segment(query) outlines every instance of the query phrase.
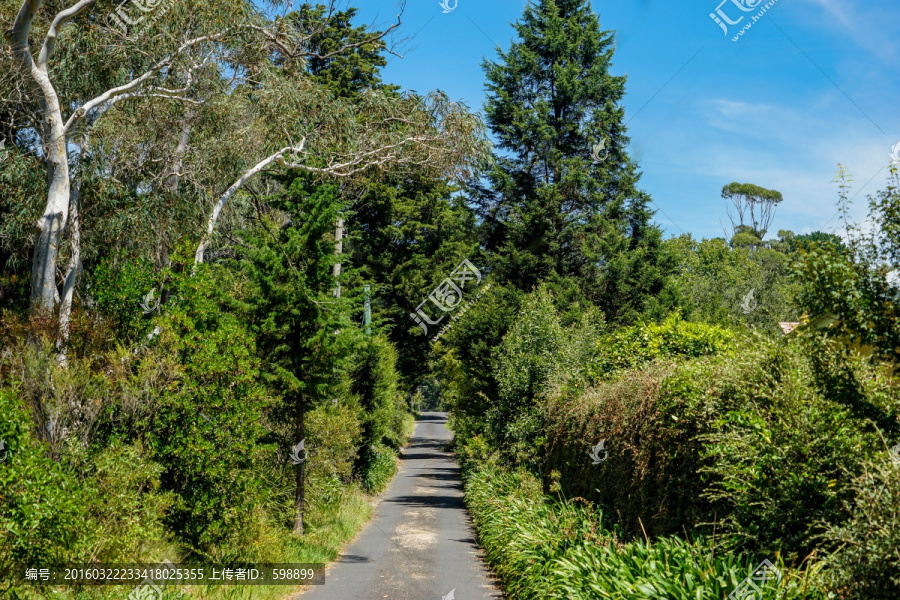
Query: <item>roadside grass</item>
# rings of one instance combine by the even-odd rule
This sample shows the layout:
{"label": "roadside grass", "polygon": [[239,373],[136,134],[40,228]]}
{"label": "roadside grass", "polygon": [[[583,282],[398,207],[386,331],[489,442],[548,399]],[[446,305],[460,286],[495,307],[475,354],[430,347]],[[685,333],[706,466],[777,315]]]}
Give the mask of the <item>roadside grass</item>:
{"label": "roadside grass", "polygon": [[[305,536],[299,539],[287,532],[271,533],[260,538],[257,543],[277,547],[279,556],[276,562],[291,563],[329,563],[335,560],[346,543],[352,540],[370,519],[372,508],[369,498],[357,485],[345,487],[336,501],[314,505],[309,512]],[[198,599],[207,600],[277,600],[293,597],[301,590],[297,587],[279,586],[168,586],[162,590],[161,600]],[[12,599],[20,598],[27,600],[51,597],[60,600],[121,600],[128,597],[135,586],[93,586],[77,590],[60,588],[40,590],[25,589],[19,597],[14,590]],[[161,555],[174,557],[178,555],[178,550],[173,547]],[[241,561],[239,556],[234,562]]]}
{"label": "roadside grass", "polygon": [[[512,472],[493,464],[469,465],[465,469],[466,500],[488,563],[501,580],[508,600],[540,600],[554,598],[573,600],[722,600],[747,578],[764,557],[753,557],[721,551],[707,540],[686,540],[673,536],[652,540],[629,540],[617,528],[605,529],[602,512],[586,501],[559,499],[544,495],[538,480],[524,471]],[[826,598],[810,583],[819,566],[804,571],[788,570],[777,555],[769,559],[785,574],[781,582],[764,585],[761,600],[819,600]]]}

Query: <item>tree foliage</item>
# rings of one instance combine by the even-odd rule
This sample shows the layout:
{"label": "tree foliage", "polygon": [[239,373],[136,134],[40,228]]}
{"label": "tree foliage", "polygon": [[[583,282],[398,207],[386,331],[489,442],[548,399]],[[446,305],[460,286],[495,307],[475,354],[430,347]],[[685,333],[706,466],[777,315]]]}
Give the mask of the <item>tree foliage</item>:
{"label": "tree foliage", "polygon": [[783,200],[782,194],[774,190],[770,190],[754,184],[732,182],[722,188],[722,198],[730,201],[737,214],[732,214],[730,206],[728,213],[731,220],[735,235],[742,234],[750,234],[762,241],[774,218],[776,208]]}
{"label": "tree foliage", "polygon": [[625,92],[625,77],[611,75],[613,33],[601,30],[599,20],[586,0],[543,0],[526,6],[521,20],[514,25],[518,40],[494,62],[483,63],[487,82],[486,120],[503,154],[495,156],[495,165],[488,173],[491,189],[476,189],[476,199],[484,225],[485,247],[493,253],[492,262],[498,280],[528,291],[542,279],[571,278],[588,298],[600,306],[611,320],[626,320],[643,310],[645,300],[659,291],[664,274],[659,251],[660,231],[650,223],[649,197],[638,189],[638,168],[625,152],[628,140],[624,123],[624,110],[619,104]]}

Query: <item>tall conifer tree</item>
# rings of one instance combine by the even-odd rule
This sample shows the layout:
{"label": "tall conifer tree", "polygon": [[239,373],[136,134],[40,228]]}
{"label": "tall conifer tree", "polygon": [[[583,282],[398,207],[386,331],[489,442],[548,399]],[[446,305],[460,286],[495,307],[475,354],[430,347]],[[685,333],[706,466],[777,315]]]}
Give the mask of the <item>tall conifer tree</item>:
{"label": "tall conifer tree", "polygon": [[478,202],[484,222],[486,247],[494,253],[494,268],[500,280],[527,290],[542,280],[568,281],[603,309],[611,320],[629,319],[644,311],[647,299],[662,290],[664,270],[659,253],[661,233],[650,221],[649,196],[637,188],[639,172],[625,150],[628,143],[621,100],[625,91],[625,77],[610,75],[614,34],[603,30],[588,0],[541,0],[527,5],[521,21],[513,25],[519,37],[507,52],[501,52],[499,62],[484,61],[487,83],[486,120],[501,150],[489,175],[490,190],[480,189]]}

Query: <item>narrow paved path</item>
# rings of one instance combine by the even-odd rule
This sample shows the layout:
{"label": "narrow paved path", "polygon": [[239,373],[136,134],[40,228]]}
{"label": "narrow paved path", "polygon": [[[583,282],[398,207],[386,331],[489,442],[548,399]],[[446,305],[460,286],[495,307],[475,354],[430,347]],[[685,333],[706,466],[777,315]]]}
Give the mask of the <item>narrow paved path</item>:
{"label": "narrow paved path", "polygon": [[503,598],[494,586],[476,548],[473,529],[464,506],[460,469],[452,455],[443,450],[453,436],[446,427],[446,413],[424,413],[417,422],[411,443],[401,455],[401,466],[376,509],[373,519],[326,573],[326,583],[321,586],[311,586],[296,598],[303,600],[443,600],[454,590],[453,600],[482,600]]}

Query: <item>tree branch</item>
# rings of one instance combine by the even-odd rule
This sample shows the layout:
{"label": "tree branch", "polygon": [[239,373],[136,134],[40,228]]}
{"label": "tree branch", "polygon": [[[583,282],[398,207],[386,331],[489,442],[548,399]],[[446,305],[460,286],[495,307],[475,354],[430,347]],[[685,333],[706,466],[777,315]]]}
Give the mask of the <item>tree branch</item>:
{"label": "tree branch", "polygon": [[87,113],[100,105],[110,101],[117,102],[122,95],[133,94],[128,97],[136,97],[144,95],[165,94],[171,96],[178,96],[186,91],[192,81],[192,74],[195,67],[188,69],[188,83],[186,87],[173,90],[154,86],[141,90],[145,83],[165,68],[171,66],[172,61],[185,51],[203,42],[219,39],[228,32],[223,32],[218,34],[198,37],[184,43],[173,53],[160,61],[150,69],[138,77],[126,84],[109,90],[82,105],[71,115],[65,126],[66,132],[77,122],[84,118]]}
{"label": "tree branch", "polygon": [[49,28],[47,33],[40,53],[38,57],[37,66],[46,72],[49,58],[55,47],[57,37],[62,28],[73,18],[81,12],[96,2],[96,0],[81,0],[73,6],[60,12],[56,15]]}
{"label": "tree branch", "polygon": [[[388,34],[402,25],[402,16],[405,9],[405,1],[401,1],[401,11],[397,14],[397,21],[381,32],[374,33],[369,37],[361,41],[354,43],[345,44],[339,48],[324,54],[320,54],[312,51],[305,45],[315,34],[308,35],[301,39],[292,50],[283,40],[279,38],[278,34],[258,25],[249,25],[250,28],[260,33],[281,50],[284,55],[289,58],[313,58],[324,60],[343,54],[354,49],[383,40]],[[385,47],[386,51],[401,58],[402,56]],[[332,18],[330,13],[328,19]],[[331,5],[333,11],[333,1]]]}
{"label": "tree branch", "polygon": [[283,155],[288,152],[302,152],[307,138],[303,138],[297,146],[284,148],[262,160],[238,178],[218,200],[208,221],[207,230],[202,239],[195,254],[195,265],[203,263],[205,250],[210,241],[217,222],[222,210],[229,199],[245,184],[273,162],[280,161],[279,164],[284,164]]}

